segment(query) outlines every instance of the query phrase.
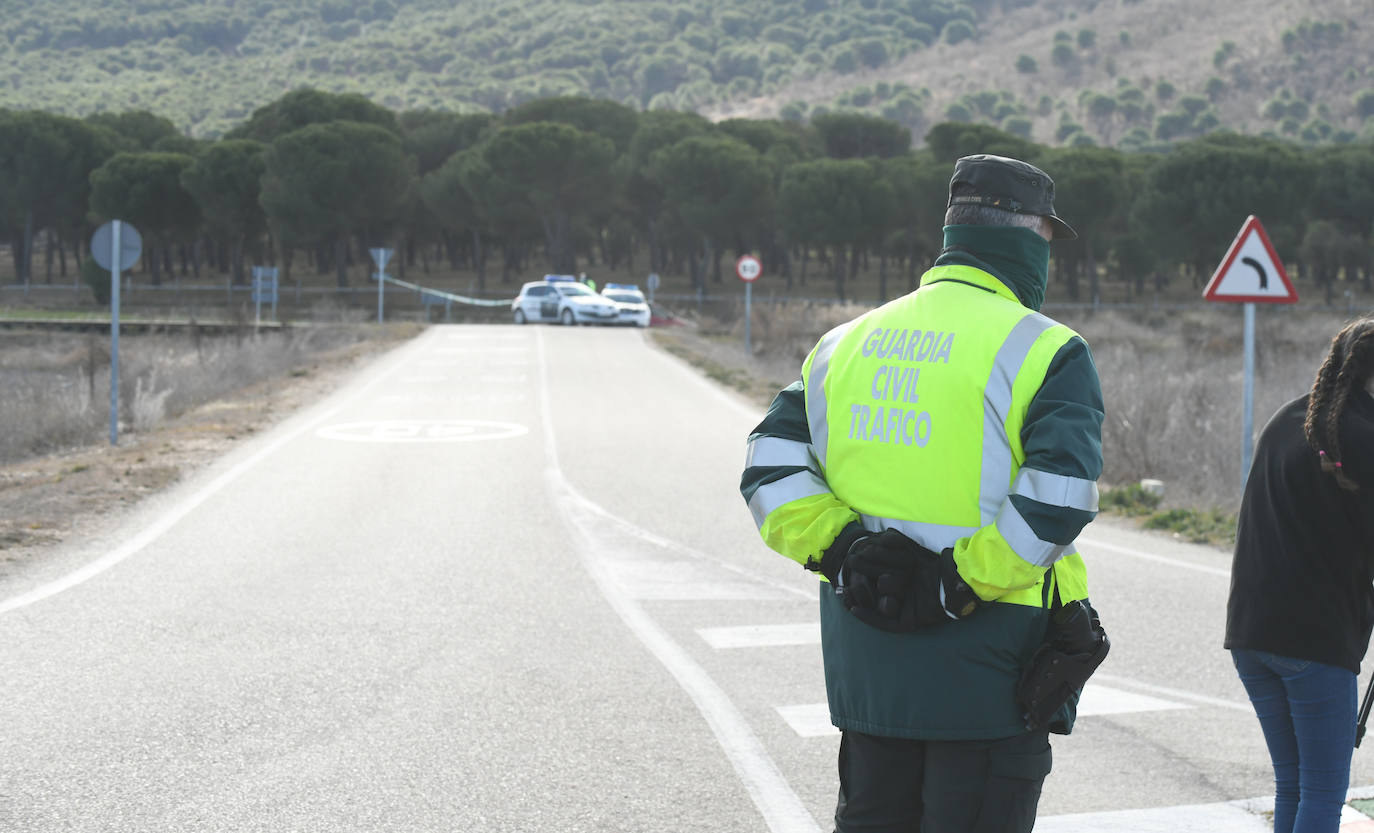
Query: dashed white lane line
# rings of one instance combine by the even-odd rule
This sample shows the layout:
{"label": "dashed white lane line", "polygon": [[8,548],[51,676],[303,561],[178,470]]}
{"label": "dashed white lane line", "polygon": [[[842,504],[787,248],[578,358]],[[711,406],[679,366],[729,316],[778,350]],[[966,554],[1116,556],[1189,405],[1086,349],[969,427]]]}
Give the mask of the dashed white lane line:
{"label": "dashed white lane line", "polygon": [[712,648],[723,649],[820,644],[819,623],[792,624],[702,628],[696,631]]}
{"label": "dashed white lane line", "polygon": [[1236,803],[1218,803],[1063,815],[1038,818],[1035,825],[1035,833],[1081,833],[1088,830],[1097,833],[1266,833],[1273,828],[1262,816],[1253,813]]}
{"label": "dashed white lane line", "polygon": [[1169,687],[1142,682],[1129,678],[1098,672],[1093,677],[1100,682],[1115,683],[1153,693],[1202,705],[1215,706],[1249,713],[1253,712],[1253,706],[1248,702],[1219,698]]}
{"label": "dashed white lane line", "polygon": [[769,600],[791,600],[791,596],[780,589],[742,577],[720,575],[709,582],[702,582],[702,565],[682,560],[633,557],[618,558],[607,556],[601,559],[621,590],[629,597],[638,600],[673,601]]}
{"label": "dashed white lane line", "polygon": [[[1272,833],[1272,821],[1264,815],[1273,811],[1273,796],[1217,803],[1046,816],[1038,818],[1035,825],[1035,833],[1081,833],[1088,830],[1097,833]],[[1372,825],[1367,816],[1347,804],[1342,810],[1340,833],[1362,833]],[[1350,789],[1348,798],[1359,798],[1360,789]]]}
{"label": "dashed white lane line", "polygon": [[1194,706],[1089,682],[1084,688],[1078,706],[1077,715],[1081,717],[1139,712],[1193,708]]}
{"label": "dashed white lane line", "polygon": [[827,703],[783,706],[778,706],[774,708],[782,718],[798,736],[808,738],[839,735],[839,730],[832,725]]}
{"label": "dashed white lane line", "polygon": [[[1154,711],[1194,708],[1187,704],[1090,683],[1084,689],[1078,707],[1078,718]],[[823,703],[778,706],[774,709],[797,735],[807,738],[838,735],[838,731],[831,723],[828,704]]]}

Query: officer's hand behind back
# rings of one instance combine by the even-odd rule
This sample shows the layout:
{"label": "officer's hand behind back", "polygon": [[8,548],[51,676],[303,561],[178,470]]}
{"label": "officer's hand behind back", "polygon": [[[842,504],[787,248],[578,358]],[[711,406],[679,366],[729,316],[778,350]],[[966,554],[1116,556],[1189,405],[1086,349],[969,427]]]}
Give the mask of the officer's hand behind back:
{"label": "officer's hand behind back", "polygon": [[851,545],[838,570],[837,592],[850,612],[869,625],[889,632],[904,633],[967,615],[976,609],[977,598],[957,574],[951,550],[936,554],[893,528],[861,539]]}

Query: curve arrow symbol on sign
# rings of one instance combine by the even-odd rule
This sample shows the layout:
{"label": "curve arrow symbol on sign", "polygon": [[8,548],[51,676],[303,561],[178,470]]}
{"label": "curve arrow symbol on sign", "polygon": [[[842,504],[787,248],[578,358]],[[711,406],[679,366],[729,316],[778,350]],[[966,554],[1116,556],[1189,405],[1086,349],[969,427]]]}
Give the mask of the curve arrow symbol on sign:
{"label": "curve arrow symbol on sign", "polygon": [[1262,264],[1254,258],[1248,257],[1243,257],[1241,262],[1257,271],[1259,278],[1259,286],[1262,291],[1268,288],[1268,278],[1267,273]]}

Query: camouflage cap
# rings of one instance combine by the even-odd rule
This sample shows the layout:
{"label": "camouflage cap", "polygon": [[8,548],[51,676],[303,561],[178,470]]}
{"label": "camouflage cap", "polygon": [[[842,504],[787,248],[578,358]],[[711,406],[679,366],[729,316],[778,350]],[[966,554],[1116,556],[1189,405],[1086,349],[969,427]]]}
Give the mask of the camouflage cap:
{"label": "camouflage cap", "polygon": [[1037,167],[1016,159],[986,154],[965,156],[957,160],[953,176],[950,182],[948,206],[964,204],[978,204],[1014,212],[1045,216],[1052,222],[1054,239],[1074,239],[1079,235],[1053,212],[1054,184],[1050,176]]}

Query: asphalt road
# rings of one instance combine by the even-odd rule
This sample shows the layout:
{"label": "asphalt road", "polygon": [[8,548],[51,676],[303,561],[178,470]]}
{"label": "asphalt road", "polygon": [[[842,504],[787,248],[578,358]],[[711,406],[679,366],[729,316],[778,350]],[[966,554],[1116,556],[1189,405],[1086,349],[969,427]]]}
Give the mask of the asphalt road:
{"label": "asphalt road", "polygon": [[[262,436],[107,531],[0,585],[0,831],[828,831],[838,739],[824,716],[815,579],[761,545],[737,490],[745,438],[761,412],[715,386],[632,330],[442,325],[377,361],[341,391]],[[1090,687],[1075,734],[1055,740],[1055,767],[1040,807],[1046,830],[1063,814],[1207,804],[1261,796],[1273,789],[1262,737],[1221,644],[1229,556],[1100,520],[1082,538],[1096,604],[1113,639],[1113,653]],[[1357,751],[1353,785],[1374,784],[1374,758]]]}

